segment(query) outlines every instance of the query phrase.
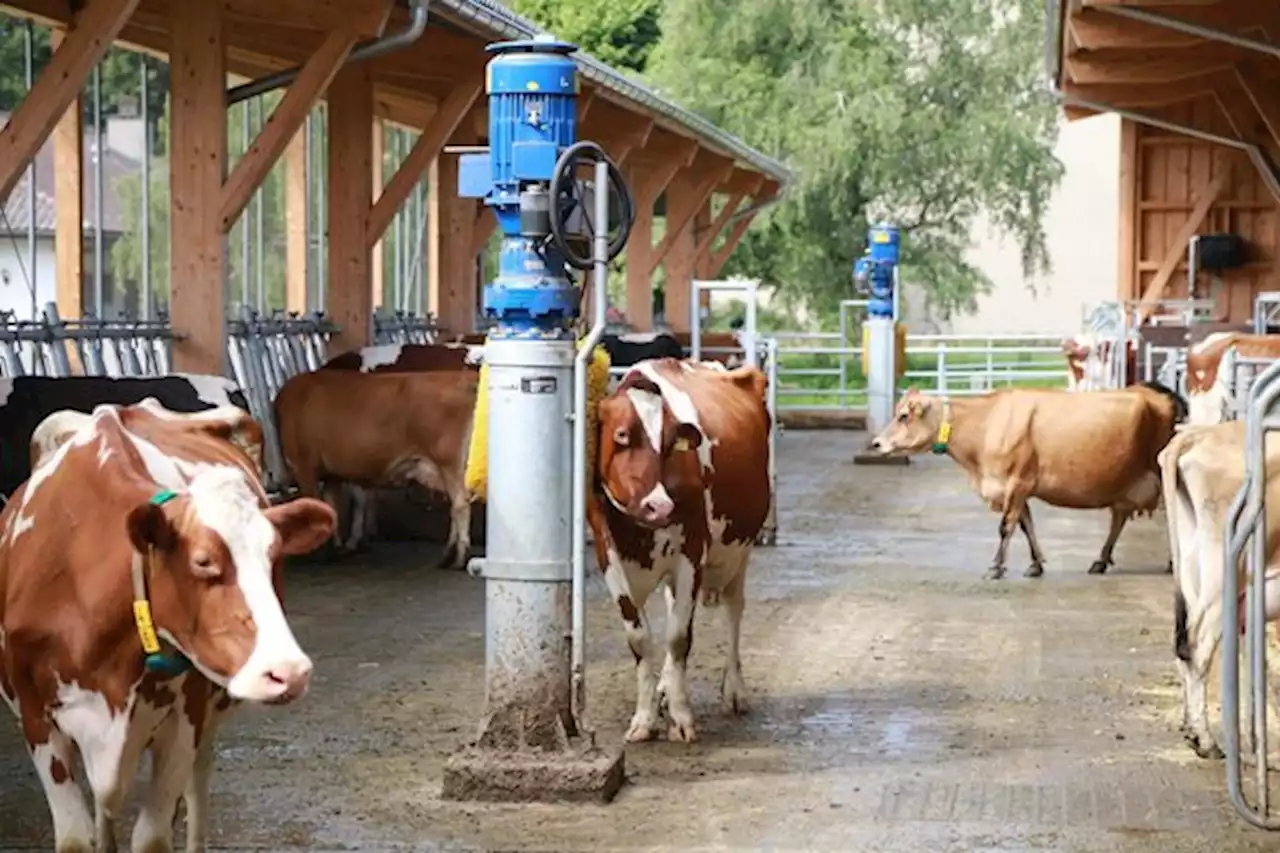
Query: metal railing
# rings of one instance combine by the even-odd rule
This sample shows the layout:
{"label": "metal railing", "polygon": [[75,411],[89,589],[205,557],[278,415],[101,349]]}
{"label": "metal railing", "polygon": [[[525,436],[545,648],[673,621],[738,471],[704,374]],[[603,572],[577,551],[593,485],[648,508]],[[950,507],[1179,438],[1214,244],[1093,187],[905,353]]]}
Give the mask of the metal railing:
{"label": "metal railing", "polygon": [[[907,336],[907,363],[900,385],[916,385],[923,392],[954,396],[975,395],[1006,386],[1065,387],[1067,374],[1059,334],[958,335],[920,334]],[[867,400],[860,342],[855,343],[840,332],[783,332],[765,333],[777,341],[777,389],[779,410],[840,410],[865,408]]]}
{"label": "metal railing", "polygon": [[[1280,360],[1269,365],[1251,385],[1243,408],[1246,425],[1245,480],[1228,511],[1224,542],[1222,605],[1222,719],[1229,799],[1236,810],[1252,825],[1271,830],[1280,829],[1280,818],[1272,813],[1267,757],[1269,702],[1266,626],[1267,592],[1268,576],[1269,551],[1267,459],[1266,446],[1269,433],[1280,431]],[[1239,605],[1242,580],[1236,568],[1244,558],[1244,648],[1246,660],[1247,688],[1242,691],[1240,657],[1241,615]],[[1251,800],[1246,790],[1241,730],[1251,736],[1250,751],[1256,768]]]}
{"label": "metal railing", "polygon": [[55,377],[77,375],[122,377],[160,375],[170,372],[171,343],[175,337],[166,319],[143,321],[132,320],[112,321],[88,317],[77,320],[60,319],[55,303],[50,303],[44,308],[42,320],[18,320],[14,316],[0,314],[0,377],[43,376]]}

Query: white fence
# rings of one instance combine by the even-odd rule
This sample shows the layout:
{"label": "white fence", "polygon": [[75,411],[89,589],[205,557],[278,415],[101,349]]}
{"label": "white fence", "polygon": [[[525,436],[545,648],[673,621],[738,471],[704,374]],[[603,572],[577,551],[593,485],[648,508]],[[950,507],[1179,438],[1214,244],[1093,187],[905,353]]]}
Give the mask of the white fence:
{"label": "white fence", "polygon": [[[961,335],[920,334],[907,336],[907,365],[900,386],[915,386],[926,392],[956,396],[979,394],[1004,386],[1065,387],[1067,376],[1060,334]],[[867,400],[860,342],[837,332],[783,332],[761,333],[761,338],[774,338],[778,344],[778,409],[783,410],[833,410],[865,408]]]}

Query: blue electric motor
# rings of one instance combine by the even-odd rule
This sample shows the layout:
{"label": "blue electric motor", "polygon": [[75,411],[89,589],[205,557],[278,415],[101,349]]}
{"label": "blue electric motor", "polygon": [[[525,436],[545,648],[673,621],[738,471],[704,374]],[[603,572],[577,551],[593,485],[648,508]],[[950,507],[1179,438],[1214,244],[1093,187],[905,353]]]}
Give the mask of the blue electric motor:
{"label": "blue electric motor", "polygon": [[870,317],[893,318],[894,273],[899,262],[900,232],[895,226],[881,223],[872,226],[868,232],[868,245],[863,257],[857,259],[854,265],[854,280],[869,296],[868,313]]}
{"label": "blue electric motor", "polygon": [[[576,142],[576,115],[579,84],[577,68],[571,55],[578,47],[546,37],[494,44],[486,48],[494,57],[487,66],[486,89],[489,101],[489,151],[461,156],[459,170],[459,197],[481,198],[494,212],[503,236],[497,279],[483,288],[483,313],[498,322],[490,336],[543,339],[565,337],[578,311],[578,291],[569,277],[569,267],[585,270],[591,268],[589,206],[575,173],[580,162],[609,158],[595,142]],[[631,199],[620,173],[610,160],[610,185],[623,208],[618,234],[609,242],[610,260],[622,251],[632,222]]]}

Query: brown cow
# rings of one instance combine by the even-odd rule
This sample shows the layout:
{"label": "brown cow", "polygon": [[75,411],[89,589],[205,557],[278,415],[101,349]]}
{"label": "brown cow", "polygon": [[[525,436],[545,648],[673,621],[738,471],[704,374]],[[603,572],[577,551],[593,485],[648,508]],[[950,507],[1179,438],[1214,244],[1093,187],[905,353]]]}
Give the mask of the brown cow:
{"label": "brown cow", "polygon": [[1280,335],[1260,335],[1235,332],[1215,332],[1187,350],[1186,386],[1190,412],[1189,422],[1194,425],[1210,425],[1227,420],[1234,401],[1233,396],[1232,377],[1226,376],[1220,369],[1223,358],[1228,349],[1234,347],[1239,357],[1253,359],[1280,359]]}
{"label": "brown cow", "polygon": [[[470,497],[465,486],[465,467],[478,387],[477,372],[369,373],[341,370],[321,370],[294,376],[283,385],[273,405],[282,453],[303,495],[319,496],[322,482],[341,481],[365,488],[405,485],[411,482],[447,494],[451,509],[451,530],[441,566],[463,568],[470,553]],[[363,512],[356,511],[347,548],[354,547],[363,534]]]}
{"label": "brown cow", "polygon": [[1104,574],[1113,563],[1113,549],[1128,519],[1138,512],[1154,513],[1161,495],[1158,456],[1185,415],[1186,405],[1175,393],[1153,382],[1118,390],[1092,392],[1083,398],[1062,390],[1007,388],[972,398],[934,399],[911,387],[898,404],[894,418],[872,442],[871,449],[883,453],[918,453],[928,450],[949,455],[965,469],[975,490],[1000,517],[998,547],[987,577],[995,580],[1004,576],[1007,547],[1016,525],[1021,527],[1030,547],[1032,561],[1025,576],[1040,577],[1045,569],[1027,501],[1034,497],[1054,506],[1078,509],[1110,509],[1111,527],[1100,554],[1089,569],[1089,574]]}
{"label": "brown cow", "polygon": [[[624,377],[619,387],[599,405],[600,434],[597,487],[587,509],[597,560],[623,620],[629,645],[637,661],[637,707],[626,735],[628,742],[652,739],[664,693],[671,716],[668,738],[692,742],[697,736],[686,689],[686,671],[696,599],[711,607],[723,595],[729,631],[729,649],[721,686],[722,698],[734,713],[745,713],[746,701],[739,654],[740,626],[745,603],[745,573],[756,536],[765,521],[770,501],[768,436],[772,425],[765,403],[766,378],[751,366],[733,370],[668,357],[636,364]],[[660,682],[644,603],[660,582],[665,583],[668,603],[666,660]]]}
{"label": "brown cow", "polygon": [[[151,780],[133,832],[133,850],[171,851],[177,800],[186,800],[188,850],[203,850],[207,835],[208,793],[217,724],[235,701],[283,704],[305,693],[312,665],[292,634],[279,599],[283,555],[308,552],[330,534],[334,515],[321,502],[303,500],[268,508],[256,463],[225,438],[237,425],[212,418],[175,419],[156,414],[155,406],[103,406],[51,444],[39,447],[33,475],[16,490],[0,514],[0,693],[17,715],[51,810],[57,851],[116,850],[115,823],[127,802],[144,751],[152,752]],[[78,786],[77,753],[95,804],[91,811]]]}

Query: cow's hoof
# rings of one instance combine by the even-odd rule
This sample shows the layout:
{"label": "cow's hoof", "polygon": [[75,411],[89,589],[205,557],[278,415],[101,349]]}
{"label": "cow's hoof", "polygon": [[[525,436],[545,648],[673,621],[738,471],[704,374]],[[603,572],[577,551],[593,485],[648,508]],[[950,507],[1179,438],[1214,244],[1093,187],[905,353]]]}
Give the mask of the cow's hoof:
{"label": "cow's hoof", "polygon": [[697,734],[695,726],[691,718],[683,722],[673,719],[670,724],[668,730],[668,740],[673,742],[694,743],[697,739]]}
{"label": "cow's hoof", "polygon": [[1101,560],[1096,560],[1090,566],[1087,573],[1091,575],[1100,575],[1105,574],[1109,567],[1107,563]]}
{"label": "cow's hoof", "polygon": [[984,578],[988,580],[999,580],[1003,578],[1006,571],[1005,567],[993,565],[984,573]]}
{"label": "cow's hoof", "polygon": [[1196,734],[1187,732],[1184,736],[1186,742],[1199,758],[1210,760],[1224,760],[1225,754],[1219,746],[1211,740],[1206,746]]}
{"label": "cow's hoof", "polygon": [[1039,563],[1031,563],[1024,573],[1024,577],[1031,578],[1038,578],[1043,576],[1044,572],[1043,564]]}
{"label": "cow's hoof", "polygon": [[1174,570],[1173,561],[1169,560],[1166,566],[1165,573],[1168,574],[1173,574]]}
{"label": "cow's hoof", "polygon": [[466,549],[461,549],[455,546],[448,546],[435,566],[439,569],[446,570],[460,570],[465,569],[469,559],[469,555]]}
{"label": "cow's hoof", "polygon": [[646,742],[654,739],[654,720],[647,715],[635,714],[625,735],[625,741],[631,743]]}

